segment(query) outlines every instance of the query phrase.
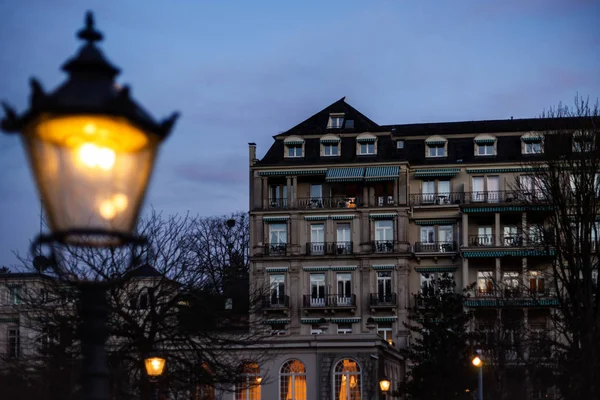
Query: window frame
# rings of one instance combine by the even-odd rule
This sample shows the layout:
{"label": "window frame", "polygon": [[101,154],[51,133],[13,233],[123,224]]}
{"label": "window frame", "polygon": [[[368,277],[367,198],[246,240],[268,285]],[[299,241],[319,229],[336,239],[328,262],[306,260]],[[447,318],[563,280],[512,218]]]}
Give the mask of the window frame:
{"label": "window frame", "polygon": [[[375,155],[376,153],[375,142],[363,142],[358,144],[359,150],[358,156],[359,155]],[[370,147],[368,146],[372,146],[372,151],[369,151]],[[364,148],[362,147],[365,146]],[[364,149],[365,151],[362,150]]]}
{"label": "window frame", "polygon": [[[337,143],[328,143],[322,144],[323,148],[323,156],[328,157],[336,157],[340,155],[339,152],[339,142]],[[335,149],[335,152],[333,152],[333,149]],[[328,148],[329,150],[329,155],[328,152]]]}
{"label": "window frame", "polygon": [[[332,389],[333,399],[340,400],[350,400],[357,397],[351,395],[354,394],[358,394],[358,398],[363,399],[363,383],[362,368],[359,362],[352,358],[343,358],[334,364],[332,374]],[[356,371],[345,371],[343,364],[345,360],[355,363]],[[345,399],[341,398],[342,384],[344,380],[341,376],[346,376],[346,394]],[[358,386],[358,390],[347,390],[350,389],[355,389],[351,386],[352,378],[353,376],[355,381]],[[340,380],[340,385],[337,384],[337,380],[338,376]],[[337,368],[342,364],[342,368]]]}
{"label": "window frame", "polygon": [[327,127],[327,129],[342,129],[344,126],[345,118],[345,114],[343,113],[330,113],[329,116]]}
{"label": "window frame", "polygon": [[[440,158],[447,157],[447,143],[445,144],[427,144],[427,158]],[[440,149],[442,150],[441,153],[443,154],[440,154]]]}
{"label": "window frame", "polygon": [[[496,155],[496,144],[495,142],[493,143],[476,143],[476,156],[486,157],[488,156],[492,156]],[[490,152],[484,151],[482,154],[482,149],[486,150],[490,149]]]}
{"label": "window frame", "polygon": [[[293,144],[295,145],[286,145],[287,149],[287,158],[302,158],[303,156],[303,145],[297,145]],[[299,150],[299,154],[297,154],[298,152],[298,148]]]}
{"label": "window frame", "polygon": [[6,333],[7,331],[7,357],[12,359],[19,358],[21,355],[20,327],[8,327]]}
{"label": "window frame", "polygon": [[[375,241],[394,241],[394,234],[395,236],[394,227],[394,219],[382,219],[380,220],[375,220],[374,229],[374,235]],[[385,223],[389,222],[391,226],[377,226],[384,223]],[[391,238],[387,238],[387,232],[391,232]],[[378,232],[382,233],[378,239]]]}
{"label": "window frame", "polygon": [[[280,368],[279,373],[279,400],[286,400],[290,395],[290,389],[291,391],[291,398],[295,400],[307,400],[307,378],[306,367],[304,363],[298,359],[291,359],[284,362]],[[294,371],[290,368],[295,362],[302,366],[303,371]],[[296,381],[298,377],[300,381],[301,393],[297,394],[296,390],[298,385]],[[284,372],[284,368],[289,366],[288,370]],[[287,387],[287,391],[283,390]]]}

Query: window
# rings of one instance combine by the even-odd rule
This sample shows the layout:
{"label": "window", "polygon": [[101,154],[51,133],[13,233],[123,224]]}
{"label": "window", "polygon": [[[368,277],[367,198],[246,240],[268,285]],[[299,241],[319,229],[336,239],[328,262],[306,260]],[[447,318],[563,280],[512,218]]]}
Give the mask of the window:
{"label": "window", "polygon": [[396,145],[397,149],[404,149],[404,140],[397,140]]}
{"label": "window", "polygon": [[[450,192],[450,181],[448,180],[441,180],[439,181],[438,182],[438,198],[440,198],[444,195],[444,200],[448,200],[448,199]],[[440,202],[440,204],[449,204],[449,202],[447,201],[442,201],[444,202]]]}
{"label": "window", "polygon": [[140,294],[139,309],[147,309],[149,304],[149,296],[147,292],[145,291],[143,291],[145,292]]}
{"label": "window", "polygon": [[273,274],[269,276],[270,290],[270,303],[269,303],[271,307],[282,307],[286,306],[285,297],[285,275],[281,274]]}
{"label": "window", "polygon": [[393,332],[391,324],[378,324],[377,329],[377,334],[380,336],[385,340],[391,345],[393,344]]}
{"label": "window", "polygon": [[337,306],[352,306],[352,277],[351,273],[337,273]]}
{"label": "window", "polygon": [[518,272],[510,271],[505,271],[502,275],[502,280],[506,297],[513,297],[518,296],[519,292],[520,280]]}
{"label": "window", "polygon": [[339,143],[332,143],[330,144],[324,144],[323,151],[324,156],[337,156],[339,155],[338,151],[339,147]]}
{"label": "window", "polygon": [[445,157],[446,155],[446,149],[445,144],[429,144],[428,147],[428,157]]}
{"label": "window", "polygon": [[541,154],[542,152],[542,147],[541,142],[531,142],[527,143],[524,143],[523,150],[523,154]]}
{"label": "window", "polygon": [[359,146],[359,155],[371,155],[375,154],[375,143],[373,142],[370,142],[366,143],[360,143]]}
{"label": "window", "polygon": [[392,303],[392,274],[389,270],[385,272],[377,272],[377,298],[379,303]]}
{"label": "window", "polygon": [[420,277],[420,281],[421,293],[425,296],[429,296],[434,294],[435,290],[435,274],[433,273],[421,273]]}
{"label": "window", "polygon": [[269,224],[269,250],[271,254],[285,254],[287,242],[287,224],[282,223]]}
{"label": "window", "polygon": [[435,231],[433,226],[422,226],[421,229],[421,243],[429,244],[433,244],[435,241]]}
{"label": "window", "polygon": [[377,252],[393,252],[394,242],[393,220],[376,220],[375,223],[375,246]]}
{"label": "window", "polygon": [[432,181],[423,181],[422,183],[422,187],[423,203],[434,203],[435,195],[435,181],[431,180]]}
{"label": "window", "polygon": [[545,280],[543,275],[540,271],[536,271],[530,270],[528,271],[529,285],[529,289],[530,293],[542,295],[546,294],[545,284]]}
{"label": "window", "polygon": [[523,242],[522,236],[519,234],[517,226],[511,225],[513,226],[503,226],[503,235],[501,244],[505,246],[522,246]]}
{"label": "window", "polygon": [[573,142],[573,151],[576,152],[588,152],[592,151],[593,143],[590,137],[574,137]]}
{"label": "window", "polygon": [[21,286],[19,285],[14,285],[9,287],[9,304],[14,305],[19,305],[21,302]]}
{"label": "window", "polygon": [[325,253],[324,232],[324,224],[311,224],[310,227],[311,249],[310,247],[311,255],[322,255]]}
{"label": "window", "polygon": [[337,225],[336,240],[336,244],[337,254],[351,254],[352,250],[351,231],[351,225],[348,223],[341,223]]}
{"label": "window", "polygon": [[476,145],[477,149],[477,155],[482,156],[486,156],[493,155],[495,154],[494,149],[494,143],[481,143],[483,144],[478,144]]}
{"label": "window", "polygon": [[[520,175],[519,178],[519,187],[521,191],[520,196],[525,200],[542,199],[545,197],[542,186],[543,182],[539,179],[533,176],[529,175]],[[575,181],[571,180],[571,186],[572,188]]]}
{"label": "window", "polygon": [[300,360],[291,360],[284,363],[280,371],[280,400],[307,400],[306,387],[306,371],[305,366]]}
{"label": "window", "polygon": [[481,202],[485,201],[484,177],[473,177],[472,180],[472,199],[470,199],[474,202]]}
{"label": "window", "polygon": [[292,158],[297,157],[302,157],[302,145],[288,145],[288,157]]}
{"label": "window", "polygon": [[488,203],[498,203],[500,200],[499,176],[487,176],[486,182],[487,186],[486,199]]}
{"label": "window", "polygon": [[287,185],[269,185],[269,208],[283,208],[287,207]]}
{"label": "window", "polygon": [[530,225],[529,228],[529,237],[527,238],[528,244],[541,244],[543,240],[544,234],[544,229],[543,225],[539,225],[535,224],[537,225]]}
{"label": "window", "polygon": [[260,376],[260,369],[257,363],[251,362],[242,363],[241,372],[235,386],[235,400],[261,400],[261,388],[260,383],[262,379]]}
{"label": "window", "polygon": [[21,352],[20,343],[20,332],[19,328],[7,328],[7,333],[8,339],[7,346],[8,344],[7,353],[8,358],[16,358],[20,357],[20,350]]}
{"label": "window", "polygon": [[344,119],[344,114],[342,113],[340,114],[330,114],[330,115],[327,127],[329,129],[338,129],[342,128]]}
{"label": "window", "polygon": [[337,330],[337,334],[351,334],[352,332],[352,324],[348,324],[338,324]]}
{"label": "window", "polygon": [[315,209],[319,208],[323,208],[323,202],[322,185],[320,184],[311,184],[310,187],[310,202],[309,207]]}
{"label": "window", "polygon": [[477,295],[482,296],[488,296],[493,295],[494,280],[493,277],[493,271],[477,271]]}
{"label": "window", "polygon": [[479,226],[477,229],[478,233],[473,242],[473,246],[494,246],[494,238],[492,232],[492,226]]}
{"label": "window", "polygon": [[345,128],[348,129],[353,129],[354,127],[354,120],[346,120],[345,123]]}
{"label": "window", "polygon": [[310,286],[311,294],[310,303],[311,307],[325,307],[325,274],[321,273],[316,273],[314,274],[310,274]]}
{"label": "window", "polygon": [[360,367],[356,361],[349,359],[339,360],[334,369],[333,384],[334,393],[332,397],[336,400],[357,400],[362,399],[362,386],[361,371]]}

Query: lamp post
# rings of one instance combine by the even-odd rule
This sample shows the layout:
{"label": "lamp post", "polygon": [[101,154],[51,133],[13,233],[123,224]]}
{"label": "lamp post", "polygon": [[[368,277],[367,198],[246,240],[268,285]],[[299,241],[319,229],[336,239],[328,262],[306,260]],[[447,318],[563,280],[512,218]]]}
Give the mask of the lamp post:
{"label": "lamp post", "polygon": [[387,394],[390,389],[391,384],[390,380],[386,377],[385,376],[380,380],[379,385],[384,399],[387,398]]}
{"label": "lamp post", "polygon": [[[96,44],[103,39],[103,35],[95,29],[93,15],[88,11],[85,20],[85,27],[76,34],[84,43],[76,55],[65,63],[62,68],[68,75],[68,79],[52,92],[46,93],[37,80],[31,79],[30,108],[20,115],[6,103],[2,103],[5,115],[0,127],[7,133],[19,133],[48,219],[50,234],[39,234],[33,245],[50,244],[53,250],[59,244],[103,248],[143,243],[142,239],[133,234],[160,143],[167,137],[177,118],[177,113],[161,122],[156,121],[132,99],[129,87],[114,83],[119,70],[108,61]],[[108,336],[106,289],[111,282],[90,280],[86,277],[77,277],[81,303],[82,385],[82,398],[88,400],[103,400],[109,397],[107,354],[104,346]],[[54,271],[63,279],[71,278],[58,268]]]}
{"label": "lamp post", "polygon": [[151,354],[145,358],[145,368],[150,381],[153,385],[152,392],[152,396],[153,400],[158,400],[158,388],[157,383],[163,373],[166,362],[166,359],[157,354]]}
{"label": "lamp post", "polygon": [[479,350],[476,350],[477,355],[472,359],[472,363],[474,366],[478,368],[478,389],[477,394],[478,400],[483,400],[483,366],[483,362],[480,356],[481,354],[481,350],[477,349]]}

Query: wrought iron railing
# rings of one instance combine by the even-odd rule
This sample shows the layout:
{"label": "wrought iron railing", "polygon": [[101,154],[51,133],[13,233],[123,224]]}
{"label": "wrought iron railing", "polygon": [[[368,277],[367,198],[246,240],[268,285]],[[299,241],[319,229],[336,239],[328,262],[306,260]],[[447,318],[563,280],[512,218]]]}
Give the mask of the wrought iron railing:
{"label": "wrought iron railing", "polygon": [[267,309],[288,308],[289,308],[289,296],[287,295],[278,295],[280,296],[275,296],[265,297],[263,300],[263,308]]}
{"label": "wrought iron railing", "polygon": [[353,253],[352,246],[352,242],[310,242],[306,244],[306,254],[315,256],[318,255],[348,255]]}
{"label": "wrought iron railing", "polygon": [[333,196],[335,197],[304,197],[298,198],[296,202],[299,209],[332,209],[337,208],[341,209],[356,208],[359,203],[359,199],[355,197]]}
{"label": "wrought iron railing", "polygon": [[382,306],[397,306],[397,297],[396,293],[385,293],[387,294],[379,293],[370,293],[370,305],[375,307]]}
{"label": "wrought iron railing", "polygon": [[417,253],[425,252],[430,253],[457,252],[457,245],[455,241],[438,241],[436,242],[416,242],[414,246],[414,252]]}
{"label": "wrought iron railing", "polygon": [[373,254],[374,253],[393,253],[395,250],[395,245],[397,242],[393,240],[376,240],[371,242],[371,246]]}
{"label": "wrought iron railing", "polygon": [[270,243],[264,245],[264,253],[262,253],[266,256],[285,256],[287,252],[288,243]]}
{"label": "wrought iron railing", "polygon": [[269,199],[267,208],[272,209],[287,209],[288,207],[288,200],[286,199]]}
{"label": "wrought iron railing", "polygon": [[463,192],[445,192],[441,193],[432,193],[410,194],[410,201],[411,205],[432,205],[430,206],[439,205],[445,205],[460,204],[463,202],[464,194]]}
{"label": "wrought iron railing", "polygon": [[495,235],[491,234],[479,234],[477,235],[469,235],[468,238],[468,245],[471,246],[483,246],[485,247],[496,246],[495,237]]}
{"label": "wrought iron railing", "polygon": [[303,297],[303,308],[339,307],[356,307],[356,298],[355,294],[345,295],[330,294],[321,296],[305,295]]}

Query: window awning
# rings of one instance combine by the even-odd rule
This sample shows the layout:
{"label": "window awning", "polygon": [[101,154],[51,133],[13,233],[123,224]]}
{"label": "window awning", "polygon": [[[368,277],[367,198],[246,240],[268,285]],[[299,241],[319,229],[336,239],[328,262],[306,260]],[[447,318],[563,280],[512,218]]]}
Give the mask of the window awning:
{"label": "window awning", "polygon": [[542,137],[540,136],[525,136],[527,137],[522,137],[522,141],[526,143],[537,143],[542,141]]}
{"label": "window awning", "polygon": [[372,269],[375,270],[393,270],[395,269],[395,265],[372,265]]}
{"label": "window awning", "polygon": [[281,272],[286,272],[288,271],[288,267],[269,267],[265,268],[265,270],[267,273]]}
{"label": "window awning", "polygon": [[17,317],[8,317],[6,318],[0,318],[0,323],[17,323],[19,322],[19,318]]}
{"label": "window awning", "polygon": [[451,225],[456,223],[458,221],[455,219],[433,219],[429,220],[416,220],[413,222],[417,225]]}
{"label": "window awning", "polygon": [[352,271],[356,270],[357,266],[334,266],[330,268],[333,271]]}
{"label": "window awning", "polygon": [[431,177],[450,176],[454,176],[460,173],[460,168],[444,168],[442,169],[419,169],[415,170],[415,177]]}
{"label": "window awning", "polygon": [[331,317],[330,322],[335,323],[357,323],[361,321],[361,318],[359,317],[355,317],[353,318],[332,318]]}
{"label": "window awning", "polygon": [[320,139],[320,142],[324,144],[335,144],[340,142],[342,140],[339,138],[322,138],[324,139]]}
{"label": "window awning", "polygon": [[322,221],[327,220],[329,216],[327,215],[311,215],[307,216],[304,216],[304,219],[308,221]]}
{"label": "window awning", "polygon": [[355,215],[331,215],[331,219],[334,220],[351,220],[355,218]]}
{"label": "window awning", "polygon": [[444,272],[452,272],[457,270],[457,267],[418,267],[414,269],[416,270],[415,271],[422,273]]}
{"label": "window awning", "polygon": [[271,325],[277,325],[288,324],[290,323],[290,319],[289,318],[286,318],[282,319],[270,319],[264,320],[264,324]]}
{"label": "window awning", "polygon": [[446,143],[446,141],[444,140],[432,140],[430,141],[426,141],[426,144],[429,146],[445,145]]}
{"label": "window awning", "polygon": [[365,173],[365,181],[381,181],[397,179],[399,174],[399,166],[377,166],[375,167],[367,167]]}
{"label": "window awning", "polygon": [[379,213],[375,214],[371,214],[370,213],[369,218],[373,220],[384,219],[391,219],[396,217],[398,215],[395,213]]}
{"label": "window awning", "polygon": [[398,317],[396,316],[386,316],[384,317],[373,317],[374,321],[377,323],[388,322],[392,322],[396,321]]}
{"label": "window awning", "polygon": [[270,170],[258,172],[259,176],[282,176],[305,175],[322,175],[326,173],[328,169],[310,169],[306,170]]}
{"label": "window awning", "polygon": [[480,139],[474,139],[474,142],[478,144],[492,144],[496,142],[496,139],[484,138]]}
{"label": "window awning", "polygon": [[291,217],[287,216],[266,216],[262,218],[264,222],[285,222]]}
{"label": "window awning", "polygon": [[304,143],[304,141],[302,140],[291,140],[283,142],[285,143],[283,144],[287,145],[303,145]]}
{"label": "window awning", "polygon": [[327,171],[326,180],[328,182],[352,182],[359,181],[363,180],[365,168],[363,167],[347,167],[343,168],[332,168]]}
{"label": "window awning", "polygon": [[377,138],[375,137],[360,137],[362,138],[357,138],[356,141],[360,143],[376,142]]}

